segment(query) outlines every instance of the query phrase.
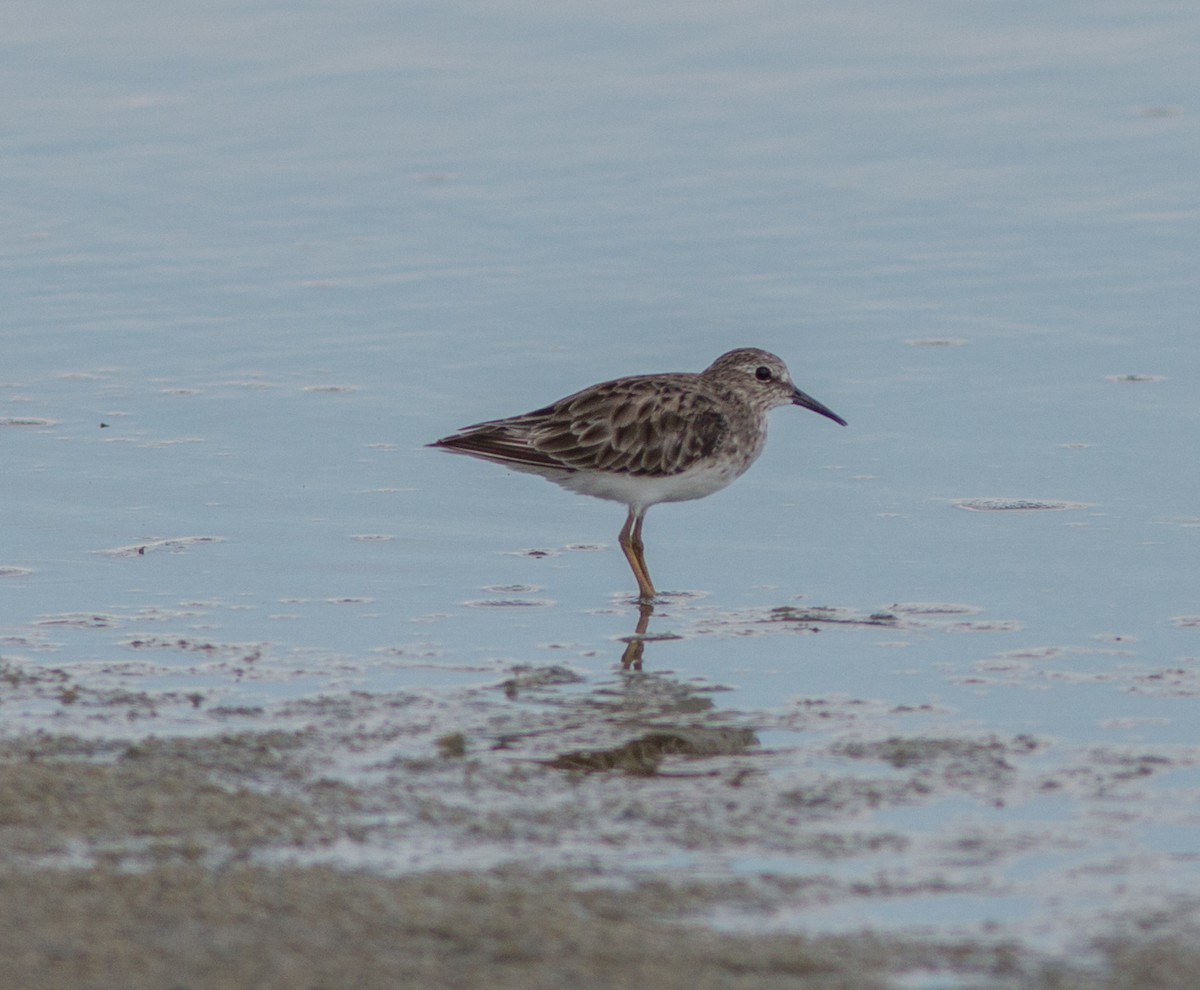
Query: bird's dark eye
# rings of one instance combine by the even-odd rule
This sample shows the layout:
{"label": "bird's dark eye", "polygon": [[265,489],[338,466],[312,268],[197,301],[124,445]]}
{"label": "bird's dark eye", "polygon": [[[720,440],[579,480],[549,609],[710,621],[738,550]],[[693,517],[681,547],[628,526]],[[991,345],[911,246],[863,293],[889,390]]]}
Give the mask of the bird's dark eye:
{"label": "bird's dark eye", "polygon": [[772,378],[772,373],[770,369],[764,366],[759,366],[756,371],[756,378],[761,382],[769,382]]}

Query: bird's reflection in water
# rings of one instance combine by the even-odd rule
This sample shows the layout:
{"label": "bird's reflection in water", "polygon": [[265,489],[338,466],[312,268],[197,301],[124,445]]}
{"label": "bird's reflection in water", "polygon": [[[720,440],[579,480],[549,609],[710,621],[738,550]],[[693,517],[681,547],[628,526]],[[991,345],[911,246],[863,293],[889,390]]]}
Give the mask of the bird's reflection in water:
{"label": "bird's reflection in water", "polygon": [[649,621],[654,609],[650,602],[639,601],[638,606],[639,617],[634,633],[622,640],[626,644],[621,661],[623,669],[639,671],[643,669],[643,655],[646,642],[660,640],[674,640],[682,638],[672,633],[652,634],[648,633]]}

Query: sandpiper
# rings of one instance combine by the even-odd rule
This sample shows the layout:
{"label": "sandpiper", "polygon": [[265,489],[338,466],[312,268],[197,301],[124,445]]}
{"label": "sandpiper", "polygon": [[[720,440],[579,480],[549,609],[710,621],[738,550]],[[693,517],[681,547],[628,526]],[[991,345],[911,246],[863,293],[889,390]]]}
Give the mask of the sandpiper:
{"label": "sandpiper", "polygon": [[618,540],[638,584],[640,601],[649,604],[656,595],[645,561],[641,527],[648,508],[659,503],[700,499],[725,487],[746,471],[763,450],[767,434],[766,413],[777,406],[800,405],[845,426],[847,421],[795,386],[782,359],[757,348],[740,348],[720,356],[704,372],[639,375],[596,384],[530,413],[476,424],[428,445],[481,458],[518,470],[537,474],[571,491],[625,504],[629,511]]}

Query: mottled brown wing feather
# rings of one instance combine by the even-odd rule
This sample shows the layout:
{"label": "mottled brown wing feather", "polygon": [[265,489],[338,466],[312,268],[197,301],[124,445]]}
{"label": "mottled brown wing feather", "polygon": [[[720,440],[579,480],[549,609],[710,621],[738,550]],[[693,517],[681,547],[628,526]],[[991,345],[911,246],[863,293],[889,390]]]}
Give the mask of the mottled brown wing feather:
{"label": "mottled brown wing feather", "polygon": [[729,427],[715,400],[689,386],[659,376],[651,379],[626,379],[588,389],[555,404],[530,430],[531,446],[570,469],[606,470],[640,476],[662,476],[680,473],[698,459],[708,457],[717,450]]}
{"label": "mottled brown wing feather", "polygon": [[[640,476],[665,476],[679,473],[696,461],[717,452],[730,426],[715,400],[695,389],[694,381],[672,382],[669,375],[617,380],[588,388],[547,407],[517,417],[481,423],[431,444],[502,463],[538,470],[606,470]],[[679,375],[679,379],[695,379],[689,375]]]}
{"label": "mottled brown wing feather", "polygon": [[574,470],[567,467],[556,458],[533,447],[530,442],[531,430],[536,420],[531,419],[535,414],[529,416],[478,424],[466,428],[458,433],[433,442],[430,446],[467,454],[496,462],[537,469],[560,470]]}

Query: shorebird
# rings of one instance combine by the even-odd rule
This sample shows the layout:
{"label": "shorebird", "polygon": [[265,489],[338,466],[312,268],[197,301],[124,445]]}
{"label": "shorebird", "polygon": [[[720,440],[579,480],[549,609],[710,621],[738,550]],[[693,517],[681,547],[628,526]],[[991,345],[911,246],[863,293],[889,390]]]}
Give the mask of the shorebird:
{"label": "shorebird", "polygon": [[845,426],[847,421],[795,386],[783,360],[767,351],[742,347],[722,355],[701,373],[674,373],[631,376],[593,385],[530,413],[472,425],[427,446],[481,458],[519,471],[537,474],[573,492],[623,503],[629,511],[618,541],[637,582],[640,602],[649,603],[657,596],[644,557],[642,529],[646,511],[655,504],[703,498],[729,485],[749,468],[763,450],[767,435],[767,413],[778,406],[799,405]]}

